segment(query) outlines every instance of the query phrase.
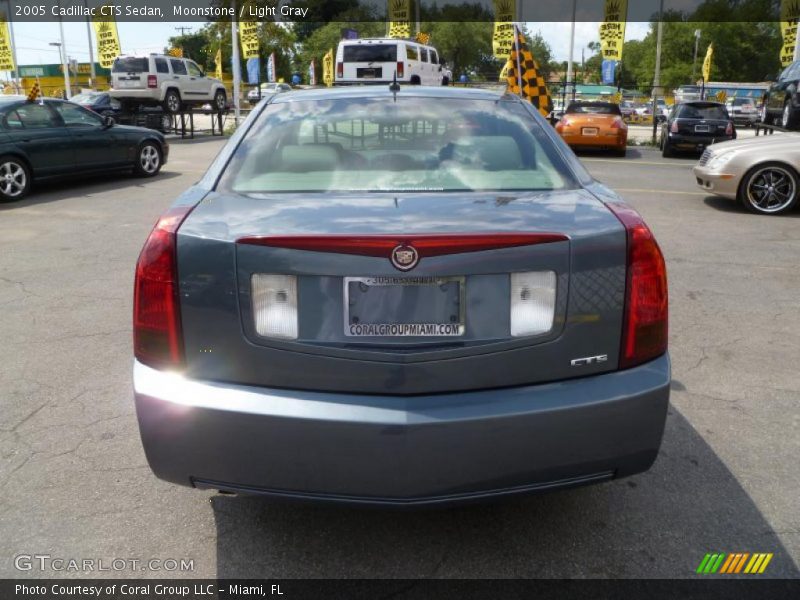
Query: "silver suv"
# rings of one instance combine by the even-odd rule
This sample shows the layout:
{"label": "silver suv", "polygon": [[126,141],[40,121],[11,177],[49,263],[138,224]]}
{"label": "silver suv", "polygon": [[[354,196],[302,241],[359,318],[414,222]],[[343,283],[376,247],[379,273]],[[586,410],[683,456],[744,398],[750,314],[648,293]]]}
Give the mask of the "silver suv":
{"label": "silver suv", "polygon": [[226,89],[220,80],[206,76],[202,69],[192,60],[164,55],[152,54],[146,57],[132,56],[121,56],[115,59],[112,68],[112,88],[109,93],[115,99],[137,101],[142,104],[161,104],[169,113],[178,113],[184,106],[199,105],[211,102],[215,109],[222,110],[226,107]]}

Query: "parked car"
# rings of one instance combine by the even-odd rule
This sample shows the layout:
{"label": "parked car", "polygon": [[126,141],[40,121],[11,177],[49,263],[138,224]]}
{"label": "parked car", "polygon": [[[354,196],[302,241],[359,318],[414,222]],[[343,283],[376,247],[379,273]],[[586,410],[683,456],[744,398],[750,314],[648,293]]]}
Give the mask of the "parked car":
{"label": "parked car", "polygon": [[756,124],[759,120],[759,111],[755,104],[754,99],[749,97],[732,98],[727,103],[727,107],[730,115],[735,125],[740,126],[750,127]]}
{"label": "parked car", "polygon": [[624,119],[628,119],[636,113],[636,104],[632,101],[624,101],[619,104],[621,113]]}
{"label": "parked car", "polygon": [[702,100],[702,95],[703,91],[702,86],[696,85],[682,85],[673,92],[676,104]]}
{"label": "parked car", "polygon": [[247,92],[247,99],[250,104],[254,105],[261,101],[265,97],[277,93],[289,92],[293,89],[289,84],[283,83],[263,83],[259,86],[253,88]]}
{"label": "parked car", "polygon": [[336,62],[335,85],[346,85],[370,83],[389,83],[396,77],[398,82],[421,85],[448,85],[453,74],[444,66],[444,61],[434,47],[407,40],[388,38],[345,40],[339,42],[336,54]]}
{"label": "parked car", "polygon": [[744,139],[712,146],[705,151],[694,171],[698,185],[704,190],[725,197],[738,200],[740,204],[752,212],[771,215],[786,213],[797,205],[800,194],[800,134],[786,134]]}
{"label": "parked car", "polygon": [[200,488],[339,502],[408,505],[459,502],[604,481],[647,470],[658,454],[668,406],[670,370],[667,348],[667,284],[664,260],[653,235],[640,216],[607,187],[595,181],[539,113],[519,97],[478,89],[403,87],[394,92],[388,85],[308,90],[276,95],[258,104],[202,178],[169,208],[147,239],[136,267],[134,299],[134,395],[142,442],[152,471],[163,480]]}
{"label": "parked car", "polygon": [[101,92],[93,91],[91,92],[85,92],[72,96],[70,101],[83,107],[93,111],[103,116],[109,116],[116,117],[120,114],[121,105],[119,101],[111,97],[108,92]]}
{"label": "parked car", "polygon": [[627,146],[628,125],[623,121],[620,105],[610,102],[601,102],[577,101],[569,104],[564,115],[556,125],[556,130],[568,145],[573,148],[588,147],[609,149],[614,151],[621,156],[626,156]]}
{"label": "parked car", "polygon": [[210,101],[221,110],[225,108],[227,97],[225,87],[221,81],[207,76],[193,60],[163,55],[152,54],[148,56],[121,56],[115,59],[111,71],[111,97],[126,103],[148,105],[159,104],[169,113],[178,113],[186,106],[199,106]]}
{"label": "parked car", "polygon": [[789,66],[780,74],[775,82],[767,90],[762,110],[762,122],[769,124],[776,124],[790,130],[800,130],[800,61],[796,61]]}
{"label": "parked car", "polygon": [[163,135],[151,129],[116,125],[110,116],[103,117],[74,103],[52,99],[32,102],[23,96],[0,96],[0,124],[3,134],[0,138],[0,200],[19,200],[29,194],[32,182],[51,178],[123,170],[145,177],[155,176],[167,160],[169,147]]}
{"label": "parked car", "polygon": [[666,121],[662,126],[660,136],[660,147],[664,157],[673,156],[677,151],[701,152],[709,145],[734,139],[737,135],[734,124],[724,104],[718,102],[694,101],[675,105]]}

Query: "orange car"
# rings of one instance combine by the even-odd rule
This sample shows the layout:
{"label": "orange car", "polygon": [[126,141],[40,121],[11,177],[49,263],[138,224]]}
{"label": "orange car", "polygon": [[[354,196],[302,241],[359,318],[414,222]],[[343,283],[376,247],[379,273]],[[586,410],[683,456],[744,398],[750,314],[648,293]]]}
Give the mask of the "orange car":
{"label": "orange car", "polygon": [[623,157],[626,153],[628,128],[623,119],[619,105],[608,102],[590,102],[580,101],[570,103],[562,118],[556,125],[556,130],[570,147],[589,147],[611,149]]}

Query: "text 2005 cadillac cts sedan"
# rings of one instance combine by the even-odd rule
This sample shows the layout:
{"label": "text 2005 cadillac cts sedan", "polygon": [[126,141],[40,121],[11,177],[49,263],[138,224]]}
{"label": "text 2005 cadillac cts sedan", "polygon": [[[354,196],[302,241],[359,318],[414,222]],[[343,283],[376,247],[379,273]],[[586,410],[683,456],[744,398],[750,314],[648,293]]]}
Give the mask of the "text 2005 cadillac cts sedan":
{"label": "text 2005 cadillac cts sedan", "polygon": [[482,91],[413,87],[396,90],[373,87],[310,91],[276,96],[258,105],[199,182],[176,201],[151,232],[136,266],[134,313],[135,399],[143,444],[152,469],[161,479],[198,488],[344,502],[406,505],[464,501],[598,482],[647,470],[657,455],[666,418],[671,373],[667,349],[667,283],[663,256],[643,219],[607,188],[592,179],[544,119],[519,98]]}

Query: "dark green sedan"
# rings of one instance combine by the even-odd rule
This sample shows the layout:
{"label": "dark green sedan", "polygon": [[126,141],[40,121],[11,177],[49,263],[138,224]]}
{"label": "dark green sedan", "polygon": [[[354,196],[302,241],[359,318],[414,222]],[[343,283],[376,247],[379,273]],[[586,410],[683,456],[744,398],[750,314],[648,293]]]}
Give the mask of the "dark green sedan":
{"label": "dark green sedan", "polygon": [[147,177],[155,176],[167,160],[169,147],[163,135],[155,130],[118,125],[109,117],[103,117],[74,103],[52,99],[30,101],[24,96],[0,96],[0,201],[19,200],[29,193],[33,181],[69,176],[116,171],[132,171],[136,176]]}

